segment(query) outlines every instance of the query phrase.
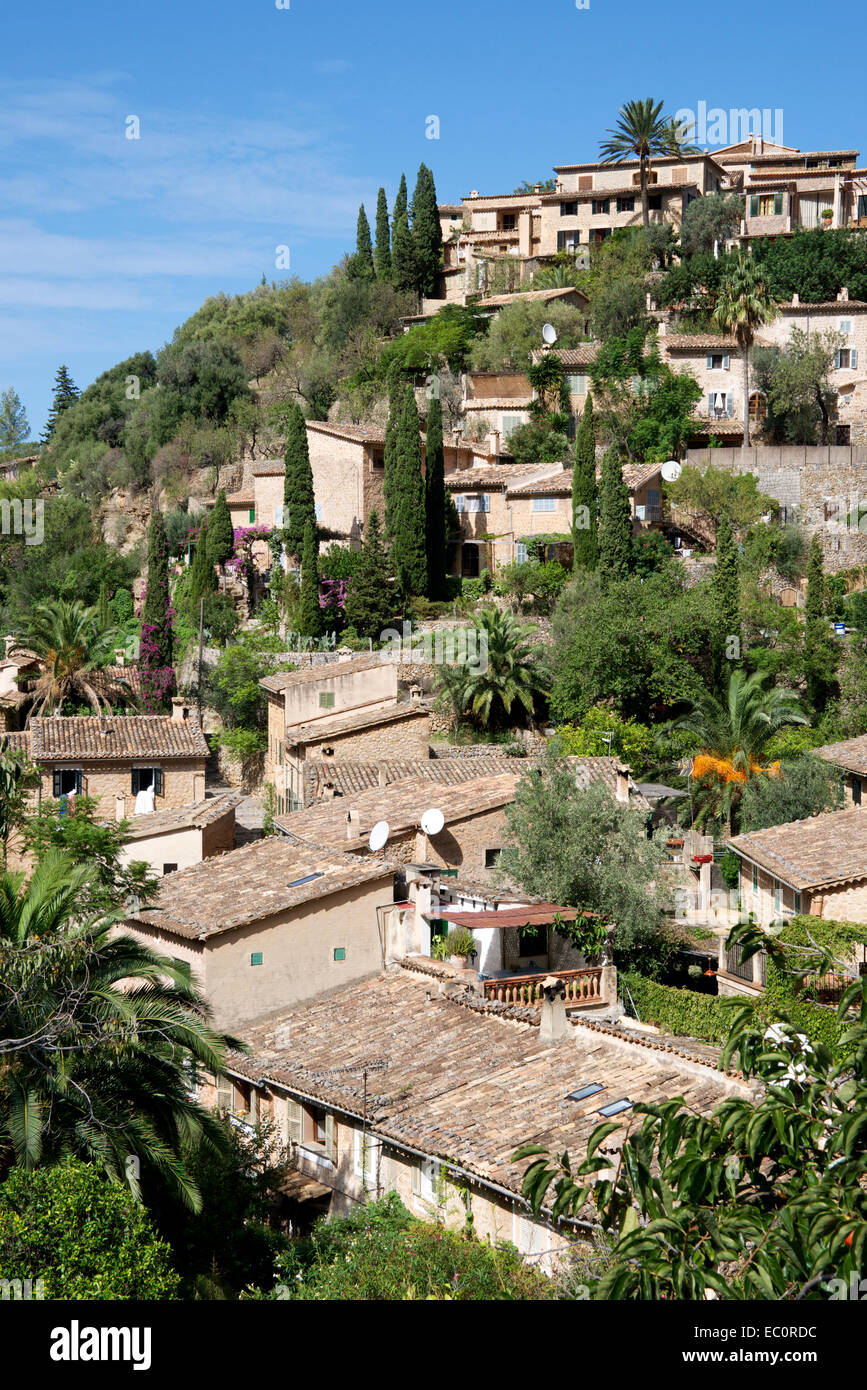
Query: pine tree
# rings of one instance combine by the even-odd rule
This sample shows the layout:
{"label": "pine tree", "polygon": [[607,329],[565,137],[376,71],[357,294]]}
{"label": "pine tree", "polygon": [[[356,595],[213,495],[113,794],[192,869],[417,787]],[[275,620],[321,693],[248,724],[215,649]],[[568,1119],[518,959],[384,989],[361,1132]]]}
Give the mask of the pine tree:
{"label": "pine tree", "polygon": [[822,713],[836,684],[835,675],[839,652],[825,616],[826,587],[822,548],[819,536],[814,534],[810,545],[807,570],[807,586],[805,603],[804,663],[809,698],[815,712]]}
{"label": "pine tree", "polygon": [[421,465],[420,424],[413,389],[405,387],[394,449],[394,490],[391,500],[394,510],[394,537],[392,545],[392,561],[401,591],[408,596],[425,595],[427,587],[425,500],[425,486]]}
{"label": "pine tree", "polygon": [[632,549],[632,522],[628,488],[623,480],[621,464],[616,449],[610,447],[603,458],[599,490],[598,568],[603,591],[612,583],[627,577],[631,567]]}
{"label": "pine tree", "polygon": [[443,244],[434,177],[429,167],[422,163],[419,168],[412,203],[412,237],[417,289],[425,297],[434,297],[443,256]]}
{"label": "pine tree", "polygon": [[592,570],[596,568],[598,554],[597,521],[598,506],[596,476],[596,452],[595,429],[592,396],[588,393],[576,436],[572,494],[574,569]]}
{"label": "pine tree", "polygon": [[374,276],[374,262],[370,228],[365,209],[362,203],[359,211],[357,225],[356,250],[350,261],[348,272],[353,278],[372,280]]}
{"label": "pine tree", "polygon": [[147,587],[141,617],[140,661],[142,694],[146,707],[151,710],[167,709],[174,686],[172,613],[170,598],[168,545],[163,518],[159,509],[153,509],[151,516],[148,537],[147,566]]}
{"label": "pine tree", "polygon": [[209,558],[216,564],[222,567],[231,557],[234,551],[234,531],[224,489],[220,489],[209,519],[207,536],[208,542]]}
{"label": "pine tree", "polygon": [[315,526],[308,520],[304,528],[299,623],[299,629],[302,635],[314,637],[321,635],[323,628],[323,611],[320,605],[320,585],[318,565],[318,543]]}
{"label": "pine tree", "polygon": [[283,530],[285,547],[288,555],[297,560],[302,556],[305,532],[308,522],[316,529],[315,502],[305,419],[300,405],[294,404],[290,408],[286,428]]}
{"label": "pine tree", "polygon": [[188,600],[193,614],[194,620],[198,621],[198,611],[200,599],[217,590],[218,586],[213,560],[210,558],[208,540],[208,522],[203,519],[192,559],[188,596]]}
{"label": "pine tree", "polygon": [[415,246],[407,214],[395,215],[393,226],[392,245],[392,270],[395,287],[402,291],[418,291],[418,273],[415,254]]}
{"label": "pine tree", "polygon": [[720,680],[728,662],[740,660],[741,651],[740,578],[739,555],[728,516],[723,513],[717,531],[715,559],[712,581],[712,586],[717,612],[715,650],[714,654],[716,674]]}
{"label": "pine tree", "polygon": [[378,512],[374,510],[370,513],[367,523],[359,570],[350,580],[346,598],[346,620],[360,636],[377,638],[393,619],[397,603],[394,585]]}
{"label": "pine tree", "polygon": [[376,278],[381,281],[390,281],[392,271],[391,250],[391,238],[387,200],[384,188],[380,187],[378,192],[376,218],[376,236],[374,258],[374,263]]}
{"label": "pine tree", "polygon": [[436,398],[431,401],[427,421],[425,464],[425,507],[428,596],[435,601],[446,598],[447,550],[447,519],[441,401]]}
{"label": "pine tree", "polygon": [[42,438],[42,443],[48,443],[53,436],[60,416],[78,400],[80,394],[72,379],[66,366],[61,364],[55,378],[53,402]]}

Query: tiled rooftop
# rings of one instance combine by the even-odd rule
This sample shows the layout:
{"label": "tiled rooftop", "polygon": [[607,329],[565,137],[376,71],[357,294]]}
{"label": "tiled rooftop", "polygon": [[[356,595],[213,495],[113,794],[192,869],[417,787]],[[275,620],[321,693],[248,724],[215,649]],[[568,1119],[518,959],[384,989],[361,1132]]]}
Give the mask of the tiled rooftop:
{"label": "tiled rooftop", "polygon": [[420,705],[406,702],[377,710],[348,710],[330,717],[311,721],[304,724],[287,726],[285,740],[289,746],[332,737],[357,730],[368,729],[381,725],[398,723],[414,718],[429,717],[427,709]]}
{"label": "tiled rooftop", "polygon": [[283,475],[285,472],[285,460],[262,460],[253,464],[251,471],[253,477],[274,476]]}
{"label": "tiled rooftop", "polygon": [[132,816],[129,821],[128,839],[135,840],[182,829],[193,828],[200,829],[209,826],[234,810],[244,798],[244,794],[237,791],[229,791],[203,799],[186,807],[174,808]]}
{"label": "tiled rooftop", "polygon": [[260,680],[259,685],[270,693],[279,693],[287,687],[311,684],[317,684],[335,677],[371,669],[382,662],[378,654],[363,653],[359,655],[302,667],[290,671],[276,672]]}
{"label": "tiled rooftop", "polygon": [[867,735],[862,735],[857,737],[821,746],[811,750],[815,755],[845,770],[867,776]]}
{"label": "tiled rooftop", "polygon": [[306,423],[308,430],[319,433],[360,443],[385,444],[385,432],[380,426],[358,425],[343,422],[317,421],[308,420]]}
{"label": "tiled rooftop", "polygon": [[587,366],[593,362],[599,350],[599,343],[593,342],[583,344],[571,349],[557,349],[557,354],[565,367]]}
{"label": "tiled rooftop", "polygon": [[[586,296],[574,286],[565,286],[547,289],[531,290],[523,292],[515,292],[491,296],[475,302],[470,306],[481,309],[506,306],[517,302],[547,302],[566,297],[578,297],[586,301]],[[474,233],[474,239],[478,239],[485,234]],[[497,233],[495,239],[508,234]]]}
{"label": "tiled rooftop", "polygon": [[35,762],[84,758],[97,761],[153,758],[206,759],[211,753],[197,719],[177,720],[170,716],[130,715],[106,717],[86,716],[35,718],[31,721],[31,756]]}
{"label": "tiled rooftop", "polygon": [[391,879],[392,870],[381,861],[296,843],[281,836],[270,836],[160,879],[159,894],[153,906],[129,917],[130,922],[141,922],[188,939],[205,940],[235,928],[268,918],[301,905],[383,877]]}
{"label": "tiled rooftop", "polygon": [[[519,1193],[524,1165],[512,1164],[512,1152],[528,1141],[583,1158],[588,1138],[600,1121],[599,1106],[622,1098],[652,1104],[681,1096],[690,1112],[708,1114],[730,1094],[749,1094],[745,1083],[717,1071],[712,1065],[665,1045],[628,1037],[600,1024],[578,1021],[557,1046],[540,1046],[537,1009],[521,1010],[524,1018],[466,996],[437,996],[428,973],[401,968],[243,1031],[253,1055],[232,1057],[231,1070],[250,1079],[263,1079],[361,1117],[366,1081],[368,1121],[378,1133],[431,1156],[447,1159],[493,1183]],[[616,1152],[632,1116],[626,1111],[604,1148]],[[569,1093],[592,1081],[606,1089],[583,1101],[569,1100]],[[362,1062],[385,1061],[385,1069],[362,1075]]]}
{"label": "tiled rooftop", "polygon": [[549,464],[521,465],[491,464],[465,469],[459,469],[446,475],[445,484],[451,491],[460,493],[466,490],[481,489],[495,491],[501,491],[514,484],[524,485],[532,478],[559,473],[563,465]]}
{"label": "tiled rooftop", "polygon": [[867,878],[867,811],[856,808],[821,815],[739,835],[730,840],[733,849],[797,890],[815,889]]}

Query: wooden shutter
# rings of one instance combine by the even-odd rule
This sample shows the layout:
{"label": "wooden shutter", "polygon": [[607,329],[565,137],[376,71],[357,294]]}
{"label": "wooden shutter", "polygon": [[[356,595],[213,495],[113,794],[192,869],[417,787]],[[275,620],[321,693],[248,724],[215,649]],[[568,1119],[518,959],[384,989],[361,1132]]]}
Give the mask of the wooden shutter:
{"label": "wooden shutter", "polygon": [[132,795],[137,795],[140,789],[140,769],[133,768],[131,774],[131,789]]}
{"label": "wooden shutter", "polygon": [[75,772],[75,790],[77,795],[82,795],[87,789],[86,779],[84,778],[82,770],[78,769]]}
{"label": "wooden shutter", "polygon": [[726,371],[730,370],[730,356],[727,354],[723,354],[723,369]]}
{"label": "wooden shutter", "polygon": [[750,198],[750,217],[757,217],[759,213],[759,200],[758,195],[752,195]]}
{"label": "wooden shutter", "polygon": [[834,368],[839,370],[841,366],[841,350],[836,350],[834,356]]}
{"label": "wooden shutter", "polygon": [[707,405],[708,417],[712,418],[714,413],[715,399],[715,392],[709,392],[707,400]]}
{"label": "wooden shutter", "polygon": [[154,791],[156,796],[162,796],[164,793],[163,770],[160,768],[154,768]]}
{"label": "wooden shutter", "polygon": [[858,353],[857,349],[851,349],[850,352],[850,365],[852,369],[857,368],[858,364]]}
{"label": "wooden shutter", "polygon": [[420,1161],[416,1161],[412,1163],[411,1172],[411,1193],[415,1196],[420,1196],[421,1192],[421,1170]]}
{"label": "wooden shutter", "polygon": [[326,1113],[325,1120],[325,1145],[327,1157],[335,1164],[337,1163],[337,1128],[334,1115],[331,1113]]}
{"label": "wooden shutter", "polygon": [[52,779],[52,793],[54,798],[59,798],[61,795],[61,775],[60,771],[54,771]]}
{"label": "wooden shutter", "polygon": [[557,250],[560,251],[564,250],[565,240],[564,231],[558,231],[557,236]]}
{"label": "wooden shutter", "polygon": [[216,1103],[218,1109],[232,1112],[234,1108],[234,1089],[233,1084],[229,1078],[221,1075],[216,1078]]}
{"label": "wooden shutter", "polygon": [[774,215],[781,215],[783,208],[783,196],[782,192],[776,192],[774,195]]}
{"label": "wooden shutter", "polygon": [[712,369],[713,361],[712,354],[708,353],[706,356],[706,369]]}
{"label": "wooden shutter", "polygon": [[303,1124],[304,1114],[303,1107],[294,1099],[287,1097],[286,1102],[286,1129],[288,1142],[297,1144],[302,1142],[303,1136]]}

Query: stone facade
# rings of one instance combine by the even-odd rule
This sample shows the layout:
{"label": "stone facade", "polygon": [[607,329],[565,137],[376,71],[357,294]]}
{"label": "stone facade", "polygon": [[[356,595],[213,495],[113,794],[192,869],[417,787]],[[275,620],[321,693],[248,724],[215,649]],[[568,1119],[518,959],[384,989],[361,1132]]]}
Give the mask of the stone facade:
{"label": "stone facade", "polygon": [[53,773],[62,770],[79,770],[82,775],[82,794],[98,800],[98,816],[111,820],[133,817],[136,797],[132,790],[132,772],[139,767],[161,767],[163,775],[163,793],[155,798],[155,810],[185,807],[203,799],[205,791],[205,759],[165,760],[150,758],[128,763],[112,763],[70,759],[55,763],[41,763],[39,769],[41,776],[39,796],[43,802],[53,799]]}

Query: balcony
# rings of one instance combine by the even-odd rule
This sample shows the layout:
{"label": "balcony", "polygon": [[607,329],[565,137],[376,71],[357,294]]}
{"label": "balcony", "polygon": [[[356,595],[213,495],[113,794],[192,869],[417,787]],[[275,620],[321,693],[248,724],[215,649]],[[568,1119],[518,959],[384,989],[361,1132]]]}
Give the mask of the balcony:
{"label": "balcony", "polygon": [[524,1007],[538,1004],[542,997],[542,982],[553,975],[564,982],[566,987],[565,1003],[567,1008],[603,1004],[604,1000],[602,990],[602,966],[582,969],[547,971],[538,973],[518,975],[482,981],[485,1000]]}

